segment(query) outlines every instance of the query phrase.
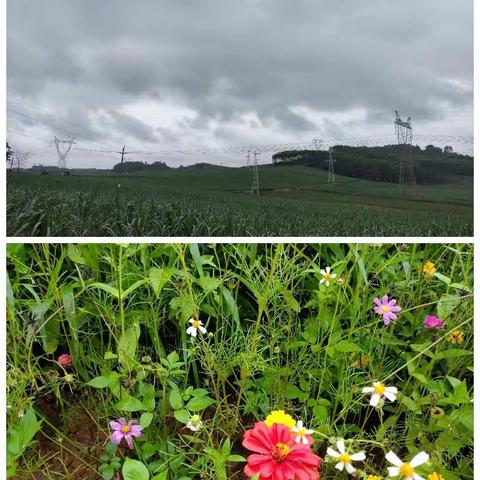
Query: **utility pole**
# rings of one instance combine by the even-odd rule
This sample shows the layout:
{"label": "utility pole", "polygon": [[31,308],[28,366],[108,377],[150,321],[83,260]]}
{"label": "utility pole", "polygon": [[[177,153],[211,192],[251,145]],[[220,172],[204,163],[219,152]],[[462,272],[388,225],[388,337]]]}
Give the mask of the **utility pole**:
{"label": "utility pole", "polygon": [[256,194],[258,197],[259,193],[259,183],[258,162],[258,157],[259,153],[256,149],[253,153],[252,175],[251,194],[252,195]]}
{"label": "utility pole", "polygon": [[124,160],[125,148],[125,144],[122,149],[121,156],[121,162],[122,164]]}
{"label": "utility pole", "polygon": [[411,124],[411,118],[408,117],[407,121],[403,121],[399,115],[398,111],[395,110],[396,117],[394,121],[395,134],[397,135],[398,144],[401,145],[401,153],[399,175],[399,185],[407,185],[415,187],[416,181],[414,162],[412,155],[412,146],[413,132]]}
{"label": "utility pole", "polygon": [[72,146],[76,143],[73,139],[60,139],[54,136],[53,141],[55,144],[58,156],[58,168],[63,171],[66,170],[67,163],[66,162],[67,156],[70,151]]}

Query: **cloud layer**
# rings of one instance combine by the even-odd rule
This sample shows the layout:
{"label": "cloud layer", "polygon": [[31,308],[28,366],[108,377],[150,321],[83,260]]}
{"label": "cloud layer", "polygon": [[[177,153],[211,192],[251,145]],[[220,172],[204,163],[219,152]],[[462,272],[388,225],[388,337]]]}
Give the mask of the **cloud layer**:
{"label": "cloud layer", "polygon": [[[304,141],[314,137],[336,138],[391,133],[394,108],[413,117],[415,128],[426,133],[452,133],[472,136],[473,60],[473,3],[469,0],[455,2],[374,0],[332,2],[328,0],[184,0],[172,2],[154,0],[101,0],[9,0],[8,5],[8,84],[9,129],[39,138],[74,133],[79,144],[117,146],[127,144],[150,150]],[[14,137],[19,142],[34,142],[30,137]]]}

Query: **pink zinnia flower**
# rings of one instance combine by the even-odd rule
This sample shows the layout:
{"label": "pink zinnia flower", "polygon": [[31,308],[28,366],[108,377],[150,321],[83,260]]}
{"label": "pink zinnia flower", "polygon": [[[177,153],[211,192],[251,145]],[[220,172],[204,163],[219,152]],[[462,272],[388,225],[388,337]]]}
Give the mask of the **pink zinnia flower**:
{"label": "pink zinnia flower", "polygon": [[73,360],[71,355],[67,353],[63,354],[61,354],[57,359],[57,363],[62,367],[67,367],[72,365],[73,361]]}
{"label": "pink zinnia flower", "polygon": [[396,320],[398,316],[394,313],[401,311],[401,307],[395,305],[397,300],[393,299],[389,300],[388,296],[384,295],[381,301],[377,298],[374,299],[375,307],[374,311],[378,314],[383,316],[383,320],[386,326],[389,324],[391,320]]}
{"label": "pink zinnia flower", "polygon": [[133,449],[133,444],[132,437],[138,437],[142,435],[142,428],[140,425],[136,425],[136,420],[130,420],[127,424],[125,418],[121,418],[116,421],[111,421],[110,425],[113,430],[113,432],[110,439],[113,444],[118,445],[121,441],[123,437],[126,440],[127,444],[130,449]]}
{"label": "pink zinnia flower", "polygon": [[426,329],[438,329],[443,328],[444,324],[444,321],[434,316],[427,316],[424,321],[423,324]]}
{"label": "pink zinnia flower", "polygon": [[263,422],[256,422],[254,429],[245,432],[242,444],[245,448],[257,453],[249,455],[247,459],[247,464],[244,469],[244,473],[249,477],[259,474],[258,480],[289,480],[293,479],[310,480],[316,480],[320,478],[318,470],[321,463],[321,458],[310,451],[311,440],[305,445],[295,442],[296,435],[286,425],[274,423],[270,428]]}

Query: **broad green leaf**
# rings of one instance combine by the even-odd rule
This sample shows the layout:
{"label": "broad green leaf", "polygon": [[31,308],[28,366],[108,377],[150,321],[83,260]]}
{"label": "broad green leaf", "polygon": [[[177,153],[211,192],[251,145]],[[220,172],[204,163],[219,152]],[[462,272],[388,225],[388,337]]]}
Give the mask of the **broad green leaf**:
{"label": "broad green leaf", "polygon": [[125,331],[120,337],[117,348],[118,350],[118,359],[121,365],[128,370],[132,370],[134,366],[134,360],[136,352],[138,339],[138,329],[133,326],[125,330]]}
{"label": "broad green leaf", "polygon": [[172,389],[169,396],[169,402],[171,406],[174,410],[178,410],[182,408],[183,408],[184,404],[183,400],[182,395],[179,389]]}
{"label": "broad green leaf", "polygon": [[86,263],[80,252],[79,248],[77,245],[69,243],[67,246],[67,257],[75,263],[84,265]]}
{"label": "broad green leaf", "polygon": [[139,421],[140,427],[141,425],[144,429],[148,427],[151,423],[153,419],[153,413],[149,412],[144,412],[141,416]]}
{"label": "broad green leaf", "polygon": [[112,381],[112,379],[104,376],[98,376],[88,382],[87,383],[86,385],[90,386],[97,389],[100,389],[108,387]]}
{"label": "broad green leaf", "polygon": [[144,405],[141,401],[133,397],[127,396],[129,397],[124,398],[115,404],[114,407],[116,409],[130,412],[141,411],[146,410],[146,409]]}
{"label": "broad green leaf", "polygon": [[186,408],[191,411],[195,412],[204,410],[206,408],[216,402],[214,400],[208,397],[203,396],[201,397],[195,397],[193,398],[187,403]]}
{"label": "broad green leaf", "polygon": [[90,283],[89,288],[96,288],[102,290],[106,292],[117,299],[119,299],[119,293],[118,289],[109,285],[103,283],[97,282],[95,282],[91,284]]}
{"label": "broad green leaf", "polygon": [[168,281],[170,281],[174,271],[174,269],[170,268],[162,268],[152,267],[149,272],[149,280],[157,299],[160,295],[160,293]]}
{"label": "broad green leaf", "polygon": [[137,289],[141,286],[145,284],[148,281],[145,279],[143,279],[136,282],[129,287],[124,291],[122,293],[122,298],[126,298]]}
{"label": "broad green leaf", "polygon": [[123,465],[122,470],[123,480],[150,480],[150,475],[148,469],[142,462],[127,457]]}
{"label": "broad green leaf", "polygon": [[180,409],[182,410],[176,410],[174,413],[174,417],[181,423],[186,424],[188,423],[190,419],[190,415],[188,411],[184,409]]}
{"label": "broad green leaf", "polygon": [[463,349],[449,349],[451,350],[440,351],[442,352],[437,352],[435,355],[435,360],[445,359],[456,358],[462,356],[469,355],[473,355],[473,351],[471,351]]}

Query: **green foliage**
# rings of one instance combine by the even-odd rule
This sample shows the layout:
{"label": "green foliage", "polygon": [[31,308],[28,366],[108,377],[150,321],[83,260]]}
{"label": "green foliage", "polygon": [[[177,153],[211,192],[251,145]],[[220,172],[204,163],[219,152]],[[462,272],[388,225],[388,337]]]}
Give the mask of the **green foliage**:
{"label": "green foliage", "polygon": [[[460,244],[197,244],[84,244],[71,246],[59,244],[10,245],[7,252],[7,395],[9,432],[17,427],[19,413],[36,398],[57,398],[65,409],[65,419],[76,402],[88,404],[99,431],[98,449],[80,450],[87,460],[99,450],[98,469],[105,480],[120,474],[161,480],[205,478],[242,478],[242,433],[273,410],[283,409],[316,431],[314,450],[323,456],[331,438],[342,437],[368,454],[362,472],[385,475],[384,454],[391,449],[405,459],[424,449],[431,457],[426,474],[435,469],[447,478],[471,479],[473,456],[473,246]],[[144,428],[126,458],[105,439],[110,434],[109,421],[122,417],[135,420]],[[382,409],[372,409],[362,388],[380,380],[399,389],[398,402],[387,402]],[[398,320],[386,327],[380,317],[373,312],[373,299],[387,294],[402,307]],[[19,476],[28,477],[26,465],[37,453],[27,443],[14,456]],[[55,360],[60,353],[71,353],[74,365],[66,370],[75,380],[70,384]],[[208,332],[193,338],[186,334],[189,317],[201,320]],[[445,321],[445,329],[427,331],[422,324],[427,315],[437,315]],[[338,277],[328,286],[321,282],[324,267],[330,266]],[[60,426],[54,437],[70,448],[67,430]],[[335,467],[325,460],[321,477],[334,479]],[[433,261],[437,270],[430,278],[421,273],[425,262]],[[449,343],[449,334],[455,329],[463,332],[462,344]],[[56,329],[44,329],[53,320]]]}
{"label": "green foliage", "polygon": [[[7,193],[7,232],[11,236],[280,236],[467,236],[473,233],[473,185],[471,176],[458,176],[443,184],[418,185],[415,191],[385,182],[376,182],[336,175],[336,184],[328,184],[325,170],[301,165],[277,167],[271,165],[259,167],[261,193],[259,197],[250,195],[251,171],[246,168],[225,168],[209,166],[202,169],[186,169],[135,175],[59,176],[51,175],[47,177],[24,173],[9,178]],[[148,277],[158,295],[172,273],[169,264],[152,271]],[[104,286],[93,286],[115,295],[112,285],[102,282]],[[89,254],[89,268],[96,260]],[[89,249],[78,247],[80,253]]]}

